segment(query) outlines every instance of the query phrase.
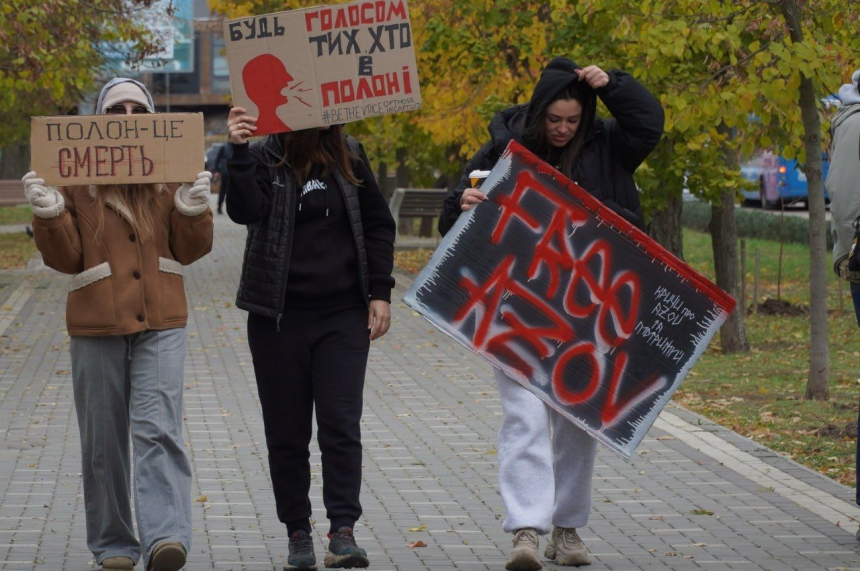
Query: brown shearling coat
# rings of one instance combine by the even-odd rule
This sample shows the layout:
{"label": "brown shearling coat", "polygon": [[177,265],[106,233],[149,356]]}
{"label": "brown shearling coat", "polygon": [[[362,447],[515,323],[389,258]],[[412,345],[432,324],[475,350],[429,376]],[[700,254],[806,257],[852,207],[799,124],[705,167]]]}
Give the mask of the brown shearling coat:
{"label": "brown shearling coat", "polygon": [[213,236],[213,216],[209,207],[188,207],[175,198],[176,188],[168,188],[157,195],[162,207],[161,226],[169,232],[158,232],[156,238],[146,242],[140,240],[129,220],[131,215],[128,209],[109,200],[105,208],[103,235],[97,239],[96,232],[100,220],[98,203],[94,198],[97,187],[80,186],[57,189],[62,201],[48,214],[37,212],[33,220],[35,241],[46,265],[61,272],[73,275],[69,288],[66,311],[67,327],[70,335],[91,336],[127,335],[147,330],[164,330],[186,326],[188,312],[184,286],[183,267],[199,259],[211,251]]}

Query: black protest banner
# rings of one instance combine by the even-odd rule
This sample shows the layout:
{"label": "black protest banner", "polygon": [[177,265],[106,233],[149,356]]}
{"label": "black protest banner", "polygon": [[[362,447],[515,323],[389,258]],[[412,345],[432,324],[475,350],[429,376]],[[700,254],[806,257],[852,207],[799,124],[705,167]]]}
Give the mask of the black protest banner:
{"label": "black protest banner", "polygon": [[460,217],[403,299],[435,326],[510,375],[611,449],[628,458],[735,305],[728,295],[585,191],[514,141],[483,184],[488,200]]}

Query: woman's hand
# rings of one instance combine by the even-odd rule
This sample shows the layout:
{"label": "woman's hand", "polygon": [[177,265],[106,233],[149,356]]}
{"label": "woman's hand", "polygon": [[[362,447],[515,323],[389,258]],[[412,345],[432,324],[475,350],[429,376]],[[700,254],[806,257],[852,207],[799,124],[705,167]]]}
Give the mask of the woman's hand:
{"label": "woman's hand", "polygon": [[193,183],[183,183],[177,191],[180,200],[188,207],[194,207],[206,204],[208,205],[211,192],[211,184],[212,174],[208,171],[203,171],[197,175],[197,180]]}
{"label": "woman's hand", "polygon": [[368,324],[368,329],[370,332],[370,340],[372,341],[381,337],[389,330],[390,324],[390,303],[383,300],[375,299],[370,301],[369,307]]}
{"label": "woman's hand", "polygon": [[45,185],[44,179],[38,177],[34,171],[29,171],[22,179],[25,196],[32,207],[41,208],[49,208],[53,206],[58,202],[56,190],[51,187]]}
{"label": "woman's hand", "polygon": [[240,107],[235,107],[230,110],[227,123],[229,140],[232,144],[237,145],[245,144],[249,137],[253,136],[253,132],[258,128],[255,125],[257,118],[245,114],[246,110]]}
{"label": "woman's hand", "polygon": [[461,211],[468,211],[477,204],[486,200],[487,200],[487,196],[479,190],[474,188],[468,188],[464,190],[460,200]]}
{"label": "woman's hand", "polygon": [[590,65],[578,71],[580,81],[586,81],[591,88],[597,89],[609,84],[609,75],[596,65]]}

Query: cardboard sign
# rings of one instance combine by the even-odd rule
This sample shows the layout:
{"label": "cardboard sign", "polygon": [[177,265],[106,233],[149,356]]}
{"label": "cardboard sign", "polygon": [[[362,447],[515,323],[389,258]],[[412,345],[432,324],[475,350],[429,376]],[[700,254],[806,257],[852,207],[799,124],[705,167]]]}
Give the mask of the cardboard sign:
{"label": "cardboard sign", "polygon": [[198,113],[168,113],[160,114],[37,117],[31,118],[31,168],[51,186],[67,186],[90,184],[168,183],[193,182],[204,167],[204,144],[203,115]]}
{"label": "cardboard sign", "polygon": [[628,459],[734,306],[735,300],[589,194],[515,142],[510,144],[481,187],[489,199],[461,215],[404,297],[406,303],[447,334],[511,376],[596,439]]}
{"label": "cardboard sign", "polygon": [[288,11],[225,21],[224,32],[234,106],[241,107],[258,119],[255,136],[345,123],[396,112],[420,110],[421,104],[411,25],[405,0],[366,0],[356,2]]}

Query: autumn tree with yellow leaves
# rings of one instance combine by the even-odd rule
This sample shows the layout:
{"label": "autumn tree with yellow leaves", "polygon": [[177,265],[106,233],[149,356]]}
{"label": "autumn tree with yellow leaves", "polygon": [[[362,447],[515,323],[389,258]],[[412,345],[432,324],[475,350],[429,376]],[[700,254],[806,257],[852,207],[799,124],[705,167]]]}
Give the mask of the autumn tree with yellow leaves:
{"label": "autumn tree with yellow leaves", "polygon": [[[829,367],[825,276],[829,270],[827,260],[822,172],[822,98],[836,91],[842,80],[856,67],[858,11],[848,2],[837,0],[748,0],[718,1],[690,0],[630,3],[619,0],[585,0],[576,4],[575,15],[559,9],[558,16],[603,32],[616,60],[659,93],[667,113],[666,136],[661,148],[649,160],[649,171],[641,183],[653,214],[678,193],[677,179],[686,174],[689,188],[713,204],[711,228],[718,285],[738,298],[739,284],[734,208],[741,183],[738,161],[757,149],[770,148],[805,165],[809,188],[810,254],[810,321],[811,345],[806,397],[827,399]],[[721,342],[725,352],[746,350],[742,308],[721,329]]]}
{"label": "autumn tree with yellow leaves", "polygon": [[159,49],[149,31],[138,22],[138,11],[152,4],[153,0],[4,0],[0,5],[0,96],[0,139],[3,151],[0,157],[13,160],[0,161],[0,177],[21,176],[20,172],[7,172],[2,163],[18,164],[20,153],[26,150],[31,116],[63,114],[77,105],[101,78],[105,63],[102,46],[109,44],[126,45],[128,60],[135,61]]}
{"label": "autumn tree with yellow leaves", "polygon": [[[651,225],[651,235],[680,255],[680,200],[683,185],[713,205],[711,228],[718,285],[738,298],[740,280],[733,209],[743,182],[738,163],[756,149],[771,148],[804,164],[809,185],[811,297],[811,347],[807,397],[827,398],[828,356],[824,278],[827,273],[821,155],[823,149],[821,98],[834,91],[855,66],[858,49],[858,11],[846,0],[592,0],[531,2],[519,0],[412,0],[409,5],[422,91],[423,111],[362,122],[377,151],[385,158],[405,149],[417,165],[438,159],[438,167],[456,177],[462,164],[487,138],[486,125],[497,110],[528,100],[541,68],[554,56],[566,55],[579,63],[621,68],[633,74],[661,99],[667,115],[665,139],[637,174],[647,215],[659,223]],[[210,6],[231,17],[302,7],[312,2],[210,0]],[[748,351],[742,308],[737,309],[722,328],[720,339],[724,352]]]}

